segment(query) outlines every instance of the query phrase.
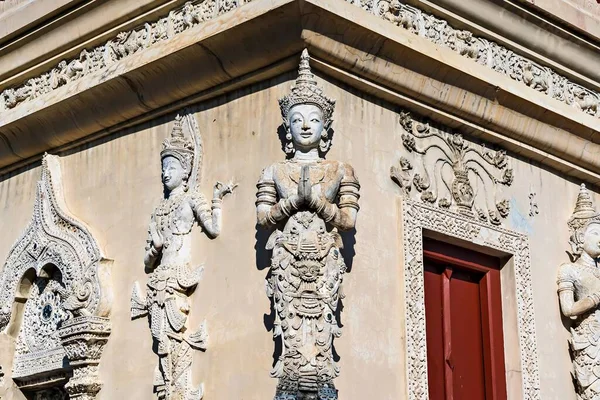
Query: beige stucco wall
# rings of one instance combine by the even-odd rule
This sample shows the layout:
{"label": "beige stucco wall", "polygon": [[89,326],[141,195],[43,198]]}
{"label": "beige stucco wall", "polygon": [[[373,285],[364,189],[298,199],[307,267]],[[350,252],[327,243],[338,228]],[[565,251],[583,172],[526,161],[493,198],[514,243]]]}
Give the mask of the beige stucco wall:
{"label": "beige stucco wall", "polygon": [[[273,397],[276,381],[269,376],[273,350],[272,333],[265,328],[265,314],[269,315],[269,302],[263,289],[267,269],[259,270],[269,264],[262,251],[266,234],[255,231],[255,184],[263,167],[284,157],[276,131],[281,121],[276,99],[287,93],[295,72],[194,107],[204,142],[203,192],[209,197],[214,181],[234,178],[240,184],[233,195],[225,199],[222,236],[213,241],[196,231],[195,262],[205,264],[205,273],[193,297],[191,327],[207,318],[210,340],[208,352],[194,355],[194,382],[205,381],[206,399],[262,400]],[[355,253],[351,271],[346,275],[342,317],[344,335],[335,342],[341,365],[341,375],[336,381],[342,399],[399,400],[405,384],[402,322],[401,267],[398,204],[399,188],[389,179],[389,169],[404,151],[395,107],[356,92],[319,75],[326,94],[336,99],[334,146],[327,157],[352,163],[361,183],[361,207],[356,228],[355,245],[345,251]],[[111,319],[113,329],[99,368],[104,385],[99,399],[152,399],[152,377],[157,358],[152,352],[150,334],[146,319],[129,320],[129,298],[134,281],[146,284],[143,259],[149,216],[162,197],[159,156],[162,140],[169,135],[173,114],[70,151],[61,158],[66,200],[72,213],[89,225],[109,258],[113,259],[112,274],[114,301]],[[506,192],[513,208],[505,226],[528,234],[531,242],[533,278],[542,400],[574,400],[567,343],[568,332],[561,321],[556,293],[555,278],[559,263],[567,261],[567,220],[574,204],[579,185],[553,172],[511,156],[516,181]],[[9,249],[29,222],[40,168],[35,166],[0,180],[0,260],[5,260]],[[9,340],[0,334],[0,362],[10,379]],[[535,191],[541,214],[529,217],[529,191]],[[7,379],[2,393],[12,382]]]}

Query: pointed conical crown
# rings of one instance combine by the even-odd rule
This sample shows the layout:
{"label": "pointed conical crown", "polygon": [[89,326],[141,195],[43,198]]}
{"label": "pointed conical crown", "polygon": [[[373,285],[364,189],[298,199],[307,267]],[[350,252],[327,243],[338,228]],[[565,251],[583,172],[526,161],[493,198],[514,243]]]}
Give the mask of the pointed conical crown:
{"label": "pointed conical crown", "polygon": [[600,222],[600,214],[596,211],[591,194],[584,184],[581,184],[574,211],[567,224],[571,230],[576,231],[586,227],[591,222]]}
{"label": "pointed conical crown", "polygon": [[283,119],[286,121],[290,110],[293,106],[300,104],[312,104],[318,106],[322,111],[325,122],[331,121],[335,106],[335,101],[329,98],[323,94],[323,90],[319,88],[310,67],[309,62],[310,58],[307,49],[304,49],[302,53],[299,68],[299,73],[295,83],[291,89],[291,93],[279,100],[279,103]]}
{"label": "pointed conical crown", "polygon": [[184,138],[182,123],[183,118],[179,115],[177,115],[175,121],[170,137],[163,141],[163,149],[160,154],[161,154],[161,160],[168,156],[172,156],[178,159],[188,174],[191,172],[194,154],[194,146],[191,140]]}

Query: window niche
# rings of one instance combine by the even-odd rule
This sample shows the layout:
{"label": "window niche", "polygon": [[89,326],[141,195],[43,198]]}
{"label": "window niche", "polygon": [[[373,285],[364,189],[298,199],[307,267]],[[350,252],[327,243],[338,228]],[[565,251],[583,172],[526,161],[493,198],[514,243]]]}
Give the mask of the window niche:
{"label": "window niche", "polygon": [[[10,376],[28,399],[47,399],[78,398],[93,399],[101,387],[98,375],[98,366],[103,349],[110,333],[109,313],[111,300],[109,266],[110,262],[103,256],[95,239],[85,225],[70,214],[63,199],[59,159],[55,156],[45,155],[42,164],[42,176],[38,184],[32,220],[19,239],[10,251],[0,275],[0,334],[6,334],[14,341],[15,347]],[[3,366],[6,372],[11,366]]]}

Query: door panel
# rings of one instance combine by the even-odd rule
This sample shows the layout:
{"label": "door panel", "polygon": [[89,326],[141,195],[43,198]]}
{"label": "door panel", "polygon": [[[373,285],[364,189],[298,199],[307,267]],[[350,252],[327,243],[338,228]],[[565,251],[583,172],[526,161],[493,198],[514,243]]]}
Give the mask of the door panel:
{"label": "door panel", "polygon": [[500,275],[498,259],[454,246],[425,240],[424,273],[429,394],[429,400],[506,400],[506,385],[504,359]]}
{"label": "door panel", "polygon": [[443,329],[442,278],[442,274],[435,269],[425,271],[425,296],[426,318],[427,351],[428,365],[429,400],[446,400],[444,375],[445,369],[443,341]]}
{"label": "door panel", "polygon": [[485,386],[483,345],[479,281],[466,273],[459,273],[455,271],[450,279],[451,328],[453,379],[454,399],[475,400],[485,400]]}

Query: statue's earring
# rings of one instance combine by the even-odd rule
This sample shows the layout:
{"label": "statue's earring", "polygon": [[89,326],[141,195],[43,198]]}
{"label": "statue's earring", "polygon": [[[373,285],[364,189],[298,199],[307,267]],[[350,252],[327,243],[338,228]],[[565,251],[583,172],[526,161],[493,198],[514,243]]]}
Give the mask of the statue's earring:
{"label": "statue's earring", "polygon": [[187,192],[189,188],[188,183],[189,182],[185,181],[183,183],[183,188],[184,192]]}
{"label": "statue's earring", "polygon": [[322,153],[323,153],[327,152],[330,146],[330,143],[328,131],[324,129],[321,135],[321,139],[319,144],[319,148]]}
{"label": "statue's earring", "polygon": [[289,126],[286,126],[286,135],[285,137],[287,142],[285,145],[285,149],[286,154],[294,154],[296,150],[295,149],[292,141],[292,137]]}
{"label": "statue's earring", "polygon": [[287,154],[291,154],[295,153],[296,150],[292,142],[288,142],[285,147],[285,151]]}

